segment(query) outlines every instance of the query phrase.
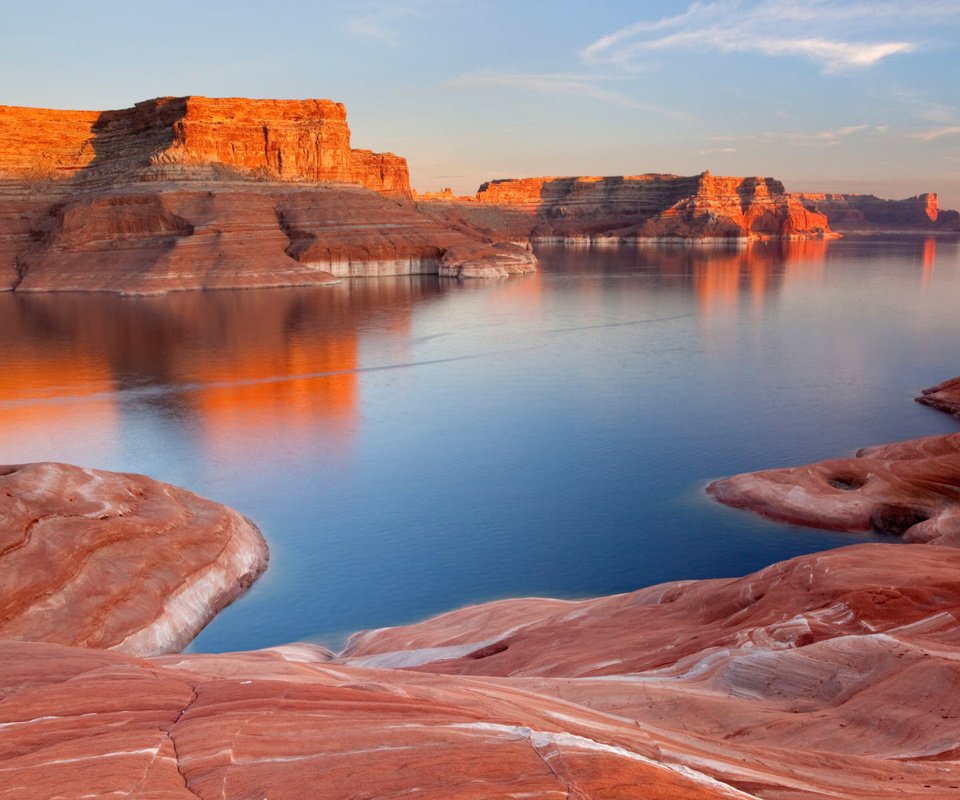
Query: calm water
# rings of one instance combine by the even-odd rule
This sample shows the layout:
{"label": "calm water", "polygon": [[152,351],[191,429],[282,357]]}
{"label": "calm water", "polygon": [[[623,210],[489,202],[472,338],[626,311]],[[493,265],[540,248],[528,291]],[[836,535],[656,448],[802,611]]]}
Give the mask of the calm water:
{"label": "calm water", "polygon": [[0,462],[55,460],[150,474],[234,506],[260,523],[272,549],[271,569],[246,597],[219,616],[196,640],[197,650],[240,649],[308,639],[335,645],[356,629],[407,622],[470,602],[515,595],[584,596],[624,591],[664,580],[738,575],[789,556],[871,538],[777,525],[710,503],[701,488],[715,476],[836,456],[866,444],[956,430],[956,421],[911,402],[918,389],[960,373],[960,250],[956,241],[903,240],[760,245],[746,250],[674,247],[598,250],[542,249],[542,272],[529,278],[463,284],[434,278],[361,279],[326,288],[177,294],[142,300],[101,295],[0,295]]}

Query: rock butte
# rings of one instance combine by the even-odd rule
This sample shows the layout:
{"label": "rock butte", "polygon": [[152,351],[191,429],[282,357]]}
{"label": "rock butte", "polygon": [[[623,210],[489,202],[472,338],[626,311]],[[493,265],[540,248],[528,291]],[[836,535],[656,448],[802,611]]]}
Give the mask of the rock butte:
{"label": "rock butte", "polygon": [[498,235],[542,241],[601,245],[664,239],[771,239],[836,238],[834,229],[851,231],[902,230],[925,232],[960,231],[960,215],[954,211],[940,211],[935,193],[897,202],[860,195],[799,194],[787,192],[780,181],[762,177],[719,177],[708,171],[696,176],[657,174],[609,177],[548,177],[494,180],[482,185],[475,198],[457,197],[448,189],[441,192],[415,196],[424,212],[451,223],[458,221]]}
{"label": "rock butte", "polygon": [[0,288],[22,291],[99,290],[144,294],[183,289],[324,284],[340,276],[425,273],[456,277],[496,277],[533,271],[536,260],[526,247],[492,241],[470,227],[451,228],[419,213],[411,200],[407,164],[401,156],[351,149],[344,105],[326,100],[289,101],[184,97],[151,99],[125,110],[90,113],[0,106]]}
{"label": "rock butte", "polygon": [[257,528],[238,513],[179,488],[138,475],[106,472],[53,463],[0,466],[0,639],[49,642],[115,650],[141,656],[183,649],[215,614],[243,592],[267,566],[267,547]]}

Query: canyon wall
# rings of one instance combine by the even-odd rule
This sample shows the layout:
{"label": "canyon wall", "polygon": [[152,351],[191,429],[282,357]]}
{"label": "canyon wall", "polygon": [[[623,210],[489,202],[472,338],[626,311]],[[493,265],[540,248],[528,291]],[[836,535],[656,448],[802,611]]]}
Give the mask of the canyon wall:
{"label": "canyon wall", "polygon": [[[100,112],[66,111],[0,106],[0,175],[57,180],[82,177],[85,183],[190,177],[191,172],[176,167],[218,167],[261,179],[359,184],[376,191],[409,195],[410,189],[406,160],[398,156],[351,149],[345,106],[329,100],[252,100],[240,98],[187,97],[150,99],[128,109]],[[195,177],[217,177],[218,172],[192,172]]]}
{"label": "canyon wall", "polygon": [[813,205],[827,215],[832,228],[842,232],[900,231],[913,232],[960,231],[960,215],[957,211],[940,209],[937,193],[924,193],[910,198],[899,200],[882,199],[872,195],[824,193],[803,193],[798,195],[802,201]]}
{"label": "canyon wall", "polygon": [[473,202],[435,195],[420,204],[451,220],[457,213],[467,222],[487,230],[503,230],[518,238],[524,236],[542,240],[582,239],[609,242],[664,238],[821,238],[833,236],[826,217],[812,205],[787,192],[778,180],[760,177],[719,177],[707,172],[694,176],[654,174],[614,177],[553,177],[490,181],[481,186]]}
{"label": "canyon wall", "polygon": [[327,100],[280,101],[190,97],[152,99],[118,111],[82,112],[0,107],[0,290],[37,291],[70,290],[148,294],[174,290],[325,284],[345,276],[427,273],[453,277],[497,277],[534,271],[536,261],[528,247],[500,246],[468,225],[455,228],[420,213],[412,202],[406,161],[392,154],[352,149],[344,105]]}

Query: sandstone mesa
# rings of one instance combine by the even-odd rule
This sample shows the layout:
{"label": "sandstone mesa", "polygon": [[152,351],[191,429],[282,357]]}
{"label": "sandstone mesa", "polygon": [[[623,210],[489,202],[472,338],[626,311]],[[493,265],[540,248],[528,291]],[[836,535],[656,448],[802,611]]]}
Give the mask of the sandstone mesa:
{"label": "sandstone mesa", "polygon": [[834,238],[837,232],[960,231],[960,214],[940,210],[935,193],[894,202],[867,195],[792,193],[773,178],[649,174],[628,176],[498,179],[483,184],[474,198],[457,197],[449,190],[418,195],[411,189],[406,161],[399,155],[352,149],[344,105],[328,100],[260,100],[187,96],[150,99],[128,109],[94,112],[0,106],[0,290],[35,291],[71,290],[150,294],[186,289],[324,285],[339,278],[378,275],[429,274],[460,278],[501,277],[534,271],[531,241],[612,245],[646,240]]}
{"label": "sandstone mesa", "polygon": [[352,149],[344,105],[325,100],[293,101],[185,97],[154,99],[120,111],[78,112],[0,106],[0,288],[22,291],[78,290],[149,294],[180,289],[314,285],[332,282],[339,276],[426,273],[455,277],[497,277],[534,271],[536,260],[527,247],[493,242],[472,229],[451,229],[419,213],[411,201],[407,163],[399,156]]}

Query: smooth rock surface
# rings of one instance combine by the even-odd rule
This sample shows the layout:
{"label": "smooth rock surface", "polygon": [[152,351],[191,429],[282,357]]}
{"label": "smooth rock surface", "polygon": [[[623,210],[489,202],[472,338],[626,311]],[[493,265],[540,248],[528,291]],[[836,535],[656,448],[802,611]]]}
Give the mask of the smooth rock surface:
{"label": "smooth rock surface", "polygon": [[804,466],[741,474],[711,483],[706,491],[719,501],[735,507],[747,509],[781,521],[834,530],[851,531],[875,530],[903,537],[907,541],[960,545],[960,433],[916,439],[861,449],[855,457],[835,459]]}
{"label": "smooth rock surface", "polygon": [[308,644],[247,653],[167,656],[146,660],[42,644],[0,642],[0,798],[41,798],[111,792],[153,798],[429,797],[728,798],[778,800],[805,798],[946,798],[960,792],[960,699],[960,632],[959,549],[928,545],[887,545],[861,545],[789,561],[741,579],[671,583],[625,595],[578,602],[524,599],[462,609],[414,626],[370,632],[356,639],[341,658]]}
{"label": "smooth rock surface", "polygon": [[915,399],[919,402],[955,416],[960,417],[960,376],[924,390],[920,396]]}
{"label": "smooth rock surface", "polygon": [[257,528],[240,514],[179,488],[138,475],[107,472],[54,463],[0,466],[0,639],[38,641],[114,650],[142,656],[181,650],[216,613],[243,592],[267,566],[267,547]]}

